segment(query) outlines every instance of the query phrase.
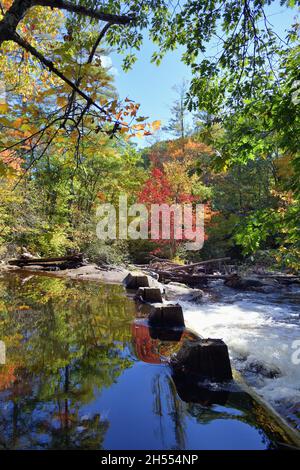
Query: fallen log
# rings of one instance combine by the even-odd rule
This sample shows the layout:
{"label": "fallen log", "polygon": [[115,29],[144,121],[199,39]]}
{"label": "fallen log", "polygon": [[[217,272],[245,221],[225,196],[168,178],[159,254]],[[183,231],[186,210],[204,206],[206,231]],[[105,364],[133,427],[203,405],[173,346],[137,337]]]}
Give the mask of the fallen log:
{"label": "fallen log", "polygon": [[228,257],[223,257],[225,258],[220,258],[212,259],[186,265],[180,265],[168,268],[171,271],[182,270],[180,271],[194,269],[195,267],[207,265],[208,264],[221,262],[225,261],[228,261],[232,258]]}
{"label": "fallen log", "polygon": [[9,260],[7,264],[22,267],[34,265],[36,266],[53,267],[57,267],[59,268],[63,266],[66,270],[69,266],[78,265],[82,265],[83,261],[83,253],[79,253],[75,255],[70,255],[61,257],[41,258],[22,258]]}
{"label": "fallen log", "polygon": [[224,280],[228,280],[228,275],[214,274],[190,274],[185,272],[171,271],[170,270],[166,271],[157,270],[156,272],[159,276],[159,282],[177,282],[188,285],[192,287],[202,286],[206,285],[209,280],[217,280],[219,279]]}

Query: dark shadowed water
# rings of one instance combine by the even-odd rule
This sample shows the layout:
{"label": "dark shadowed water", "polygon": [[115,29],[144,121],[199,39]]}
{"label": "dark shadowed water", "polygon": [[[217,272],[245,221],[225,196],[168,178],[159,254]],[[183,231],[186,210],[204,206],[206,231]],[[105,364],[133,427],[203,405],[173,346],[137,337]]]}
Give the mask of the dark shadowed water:
{"label": "dark shadowed water", "polygon": [[88,282],[77,282],[45,276],[23,275],[7,275],[0,277],[0,339],[6,344],[6,363],[0,366],[0,449],[242,449],[259,449],[274,448],[278,442],[290,442],[285,433],[251,397],[230,384],[224,388],[212,385],[205,387],[185,382],[182,377],[175,376],[165,359],[178,350],[188,333],[179,342],[170,336],[164,341],[156,339],[143,320],[135,322],[136,304],[125,295],[122,287]]}

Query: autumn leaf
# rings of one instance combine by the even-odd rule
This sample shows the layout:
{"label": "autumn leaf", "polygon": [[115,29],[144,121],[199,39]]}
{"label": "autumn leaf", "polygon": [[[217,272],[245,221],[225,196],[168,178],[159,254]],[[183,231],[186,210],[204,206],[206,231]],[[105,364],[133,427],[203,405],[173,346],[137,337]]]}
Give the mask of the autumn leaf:
{"label": "autumn leaf", "polygon": [[134,134],[127,134],[125,137],[125,139],[126,141],[134,137],[136,137],[136,134],[132,133]]}
{"label": "autumn leaf", "polygon": [[139,131],[139,130],[143,130],[145,128],[145,124],[136,124],[132,126],[132,128]]}
{"label": "autumn leaf", "polygon": [[103,192],[99,192],[97,193],[97,197],[101,202],[105,201],[106,197],[104,193]]}
{"label": "autumn leaf", "polygon": [[24,120],[20,117],[16,119],[12,124],[15,129],[19,129],[23,121]]}
{"label": "autumn leaf", "polygon": [[8,110],[8,104],[6,103],[0,103],[0,114],[6,114]]}
{"label": "autumn leaf", "polygon": [[144,134],[145,133],[139,132],[137,132],[136,135],[136,137],[140,139],[143,138]]}
{"label": "autumn leaf", "polygon": [[153,121],[151,125],[153,130],[155,131],[160,129],[161,125],[161,121],[160,120],[156,120],[154,121]]}
{"label": "autumn leaf", "polygon": [[66,101],[65,97],[57,97],[57,105],[61,107],[65,106],[66,102]]}

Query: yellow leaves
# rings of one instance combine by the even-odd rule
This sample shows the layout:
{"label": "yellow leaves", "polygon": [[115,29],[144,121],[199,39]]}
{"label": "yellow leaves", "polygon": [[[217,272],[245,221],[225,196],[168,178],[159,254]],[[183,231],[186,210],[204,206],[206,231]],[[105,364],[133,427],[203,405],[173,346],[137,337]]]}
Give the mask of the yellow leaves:
{"label": "yellow leaves", "polygon": [[20,305],[19,307],[18,305],[18,310],[25,311],[23,310],[28,310],[31,308],[27,305]]}
{"label": "yellow leaves", "polygon": [[154,132],[155,131],[156,131],[160,129],[161,125],[161,121],[160,120],[156,120],[152,122],[151,126]]}
{"label": "yellow leaves", "polygon": [[145,134],[141,132],[137,132],[136,135],[137,138],[142,139],[144,135]]}
{"label": "yellow leaves", "polygon": [[12,127],[15,129],[19,129],[23,121],[24,120],[20,117],[18,118],[13,122],[12,123]]}
{"label": "yellow leaves", "polygon": [[0,124],[4,126],[5,127],[6,127],[10,128],[11,126],[11,121],[8,119],[4,117],[2,118],[0,118]]}
{"label": "yellow leaves", "polygon": [[[38,95],[38,90],[41,85],[45,87],[49,87],[54,84],[44,78],[49,77],[50,71],[41,71],[40,62],[30,54],[11,41],[6,41],[2,46],[2,53],[0,57],[0,62],[1,78],[4,83],[8,83],[11,90],[10,94],[15,96],[22,97],[24,102]],[[64,14],[57,9],[54,10],[43,7],[34,7],[28,11],[24,18],[19,24],[17,30],[31,45],[39,50],[44,55],[48,57],[51,50],[56,47],[59,39],[60,29],[63,24]],[[3,0],[1,3],[5,11],[12,2]],[[5,105],[0,113],[7,112]],[[59,84],[59,78],[54,79],[55,84]],[[54,33],[55,41],[51,40]]]}
{"label": "yellow leaves", "polygon": [[132,126],[132,129],[137,130],[137,131],[144,130],[146,125],[147,124],[136,124]]}
{"label": "yellow leaves", "polygon": [[117,100],[113,100],[109,108],[108,107],[108,112],[113,113],[111,114],[115,114],[116,113],[116,109],[118,102]]}
{"label": "yellow leaves", "polygon": [[61,136],[57,136],[55,140],[56,143],[65,143],[66,141],[66,137],[62,135]]}
{"label": "yellow leaves", "polygon": [[63,96],[58,96],[56,100],[57,105],[63,108],[67,103],[67,101],[65,97]]}
{"label": "yellow leaves", "polygon": [[0,103],[0,114],[6,114],[8,111],[8,104],[6,103]]}
{"label": "yellow leaves", "polygon": [[125,140],[127,141],[132,138],[135,137],[135,134],[128,134],[125,136]]}

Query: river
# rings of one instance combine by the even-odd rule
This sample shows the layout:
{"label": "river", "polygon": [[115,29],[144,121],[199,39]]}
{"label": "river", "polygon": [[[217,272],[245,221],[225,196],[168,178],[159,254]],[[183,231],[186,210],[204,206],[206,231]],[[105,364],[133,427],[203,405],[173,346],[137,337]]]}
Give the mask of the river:
{"label": "river", "polygon": [[[244,392],[236,381],[225,384],[201,384],[177,373],[169,364],[168,358],[180,349],[184,341],[196,340],[188,331],[162,338],[157,331],[152,331],[145,318],[137,319],[137,304],[127,296],[123,287],[88,281],[78,281],[22,272],[18,274],[0,275],[0,339],[6,348],[6,356],[0,365],[0,449],[194,449],[273,449],[283,445],[299,445],[298,440],[291,437],[289,431],[249,394]],[[224,301],[199,305],[183,303],[187,323],[203,334],[223,337],[228,343],[234,364],[246,373],[253,365],[260,346],[271,349],[277,339],[283,345],[282,332],[293,330],[287,315],[287,302],[283,305],[273,304],[285,311],[272,320],[266,312],[266,300],[239,298],[230,294]],[[290,366],[284,379],[282,354],[279,350],[278,360],[269,365],[267,370],[280,369],[280,376],[270,380],[278,396],[287,397],[279,382],[284,383],[291,397],[296,400],[296,381]],[[261,376],[260,392],[268,387],[267,378]],[[293,307],[289,304],[290,317],[297,321]],[[269,337],[268,342],[264,342],[264,335]]]}
{"label": "river", "polygon": [[266,294],[254,292],[238,292],[230,288],[224,287],[222,281],[214,281],[210,287],[210,293],[214,299],[216,295],[218,300],[212,300],[210,295],[206,296],[202,303],[196,303],[181,301],[187,326],[193,329],[205,337],[222,338],[228,346],[233,365],[243,376],[256,392],[268,402],[296,428],[300,430],[300,363],[295,363],[300,356],[293,347],[298,340],[298,351],[300,347],[300,286],[283,287],[274,292]]}

